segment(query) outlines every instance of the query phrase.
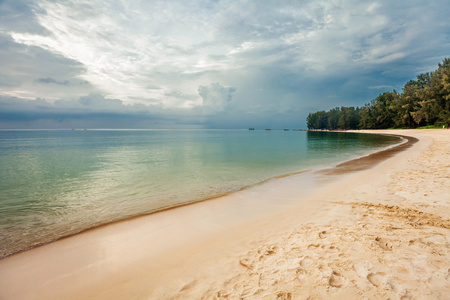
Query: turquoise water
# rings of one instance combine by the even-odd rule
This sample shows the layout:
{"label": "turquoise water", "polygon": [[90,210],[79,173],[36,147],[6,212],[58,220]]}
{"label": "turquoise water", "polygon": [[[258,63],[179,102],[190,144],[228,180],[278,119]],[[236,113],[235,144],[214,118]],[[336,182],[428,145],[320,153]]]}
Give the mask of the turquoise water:
{"label": "turquoise water", "polygon": [[198,201],[241,189],[276,176],[310,169],[343,161],[398,142],[398,138],[362,134],[290,131],[206,130],[111,130],[8,131],[0,131],[0,257],[113,221],[151,212],[186,203]]}

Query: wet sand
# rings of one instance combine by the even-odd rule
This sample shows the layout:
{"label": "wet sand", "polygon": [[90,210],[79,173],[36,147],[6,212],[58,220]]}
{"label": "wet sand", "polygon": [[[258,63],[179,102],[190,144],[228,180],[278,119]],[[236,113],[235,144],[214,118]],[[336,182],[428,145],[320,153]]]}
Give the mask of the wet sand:
{"label": "wet sand", "polygon": [[418,141],[411,140],[399,154],[398,149],[373,155],[368,163],[367,159],[340,165],[331,172],[310,172],[277,179],[225,197],[122,222],[100,228],[0,260],[0,299],[282,299],[409,299],[444,299],[450,292],[449,228],[450,130],[405,130],[376,132],[416,137]]}
{"label": "wet sand", "polygon": [[322,173],[330,175],[336,175],[365,170],[370,168],[383,161],[409,148],[415,144],[419,140],[416,138],[407,136],[395,135],[401,137],[406,141],[399,145],[380,151],[373,153],[369,155],[345,162],[338,165],[332,168],[323,170]]}

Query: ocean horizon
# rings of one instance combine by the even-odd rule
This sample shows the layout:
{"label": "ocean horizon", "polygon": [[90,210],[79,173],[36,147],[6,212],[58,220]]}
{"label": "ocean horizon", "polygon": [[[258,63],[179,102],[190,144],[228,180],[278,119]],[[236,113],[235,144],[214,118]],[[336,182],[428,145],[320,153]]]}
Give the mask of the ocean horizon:
{"label": "ocean horizon", "polygon": [[113,222],[207,199],[238,191],[275,177],[329,166],[379,150],[399,142],[399,137],[342,132],[319,132],[284,130],[169,129],[127,129],[29,130],[20,129],[16,130],[0,130],[0,237],[0,258],[89,229]]}

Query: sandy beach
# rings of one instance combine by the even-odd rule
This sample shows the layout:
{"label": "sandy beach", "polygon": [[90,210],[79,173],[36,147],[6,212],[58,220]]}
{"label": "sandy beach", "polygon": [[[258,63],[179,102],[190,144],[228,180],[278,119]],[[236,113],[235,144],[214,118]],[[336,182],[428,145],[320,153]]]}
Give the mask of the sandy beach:
{"label": "sandy beach", "polygon": [[108,225],[0,260],[0,299],[448,299],[450,286],[450,129],[414,130],[358,131],[408,136],[416,139],[401,151],[380,157],[363,167],[354,169],[355,163],[333,170],[312,171],[281,178],[220,198]]}

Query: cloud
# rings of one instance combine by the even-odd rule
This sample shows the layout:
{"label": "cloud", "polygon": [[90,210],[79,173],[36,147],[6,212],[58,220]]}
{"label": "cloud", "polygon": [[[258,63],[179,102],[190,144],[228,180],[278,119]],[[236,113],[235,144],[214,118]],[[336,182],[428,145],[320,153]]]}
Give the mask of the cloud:
{"label": "cloud", "polygon": [[[45,97],[51,99],[57,99],[68,95],[76,97],[93,91],[92,85],[84,80],[80,79],[80,75],[85,71],[83,65],[76,61],[68,59],[66,57],[52,53],[39,47],[24,45],[16,42],[8,35],[0,32],[0,59],[1,63],[0,82],[0,95],[30,99],[34,99],[37,97]],[[63,80],[57,80],[54,78],[66,78]],[[56,88],[54,86],[63,87],[64,89]]]}
{"label": "cloud", "polygon": [[82,112],[90,113],[139,114],[138,107],[147,114],[178,124],[202,124],[206,127],[246,126],[247,122],[278,124],[287,123],[303,127],[307,112],[343,105],[364,105],[386,89],[401,89],[404,83],[419,73],[433,70],[450,51],[448,35],[450,25],[446,13],[450,8],[449,1],[439,0],[428,3],[421,1],[396,1],[382,0],[369,2],[353,0],[331,1],[326,0],[232,1],[147,1],[95,0],[91,1],[7,0],[0,2],[0,58],[2,62],[0,76],[0,95],[18,103],[25,111],[32,105],[21,100],[45,99],[53,113],[71,107],[81,117]]}
{"label": "cloud", "polygon": [[367,87],[370,89],[383,90],[392,90],[393,88],[393,86],[389,85],[378,85],[376,86],[371,86]]}
{"label": "cloud", "polygon": [[42,13],[41,9],[35,3],[37,2],[30,0],[20,0],[8,1],[2,0],[0,3],[0,15],[2,16],[0,19],[0,28],[6,28],[12,31],[17,32],[25,32],[39,34],[49,34],[44,27],[40,25],[38,20],[36,16],[36,12]]}
{"label": "cloud", "polygon": [[[202,36],[188,30],[200,30],[198,24],[178,19],[183,17],[181,11],[171,4],[160,3],[156,5],[164,9],[175,10],[167,15],[162,14],[152,6],[137,6],[133,2],[126,5],[118,1],[109,2],[95,1],[85,5],[77,1],[68,1],[64,4],[47,1],[40,1],[39,5],[45,13],[36,13],[39,23],[52,35],[46,35],[12,32],[12,36],[15,42],[30,46],[35,46],[76,61],[82,64],[86,69],[80,77],[95,86],[99,92],[130,101],[139,97],[157,99],[166,105],[172,105],[163,97],[168,93],[177,90],[185,94],[193,94],[194,88],[174,87],[165,74],[194,74],[200,72],[211,64],[200,57],[191,47],[193,43],[202,42],[197,36]],[[148,89],[148,85],[158,86],[160,89]],[[186,8],[186,4],[180,3],[181,7]],[[116,17],[120,11],[120,18]]]}
{"label": "cloud", "polygon": [[202,98],[202,107],[204,111],[211,112],[218,112],[224,110],[228,103],[232,98],[232,93],[236,91],[236,89],[232,87],[225,87],[217,83],[213,83],[208,86],[199,86],[198,91],[199,94]]}
{"label": "cloud", "polygon": [[0,128],[43,128],[71,128],[73,127],[78,128],[82,127],[87,128],[171,128],[175,126],[192,127],[198,127],[195,121],[189,113],[175,109],[167,110],[159,106],[136,104],[125,105],[121,100],[107,98],[99,94],[94,93],[72,100],[57,100],[52,103],[42,98],[31,100],[0,96]]}
{"label": "cloud", "polygon": [[66,80],[62,81],[59,81],[53,78],[48,77],[46,78],[40,78],[36,79],[36,82],[40,83],[51,84],[65,85],[69,85],[70,83],[70,82]]}

